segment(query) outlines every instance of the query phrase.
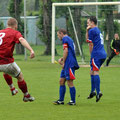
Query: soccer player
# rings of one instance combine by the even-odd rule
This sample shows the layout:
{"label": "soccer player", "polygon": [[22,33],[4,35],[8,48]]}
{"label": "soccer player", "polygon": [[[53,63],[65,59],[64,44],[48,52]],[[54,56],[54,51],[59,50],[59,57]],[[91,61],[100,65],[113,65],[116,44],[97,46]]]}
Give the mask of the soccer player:
{"label": "soccer player", "polygon": [[113,57],[114,57],[119,54],[120,50],[120,41],[118,33],[115,33],[114,38],[111,42],[111,47],[110,45],[111,51],[112,51],[110,56],[108,58],[106,62],[106,66],[108,66]]}
{"label": "soccer player", "polygon": [[[30,94],[28,92],[27,85],[23,77],[23,75],[19,67],[14,61],[13,55],[14,47],[16,43],[20,43],[26,48],[30,51],[30,58],[34,58],[35,54],[34,56],[34,52],[33,50],[28,43],[23,37],[19,31],[17,31],[18,23],[16,19],[14,18],[10,18],[9,20],[8,18],[7,24],[7,28],[2,30],[0,30],[0,72],[4,72],[4,77],[6,81],[10,87],[11,90],[13,95],[14,95],[18,92],[17,91],[15,88],[12,83],[12,77],[10,76],[16,77],[18,81],[18,85],[21,90],[22,91],[24,95],[23,100],[24,102],[33,101],[34,101],[34,97],[30,96]],[[16,91],[14,91],[15,89]]]}
{"label": "soccer player", "polygon": [[[100,90],[100,82],[99,71],[101,66],[105,60],[107,55],[106,54],[103,43],[104,42],[103,40],[103,36],[100,31],[98,27],[97,26],[97,21],[96,17],[92,16],[87,20],[86,38],[86,40],[88,43],[92,43],[93,45],[93,49],[91,51],[91,57],[90,64],[91,68],[90,72],[91,78],[91,91],[89,97],[88,95],[88,99],[90,99],[94,97],[95,95],[96,97],[96,102],[98,102],[102,96],[103,95]],[[97,94],[95,93],[97,92]],[[95,91],[96,89],[96,92]]]}
{"label": "soccer player", "polygon": [[75,105],[76,103],[75,98],[76,94],[76,90],[74,84],[73,85],[73,81],[75,78],[75,70],[79,69],[79,66],[76,59],[75,52],[74,44],[72,39],[67,35],[67,31],[64,29],[59,29],[59,31],[57,33],[58,38],[62,41],[63,45],[63,57],[59,59],[58,63],[59,62],[61,65],[62,67],[60,79],[59,85],[60,83],[59,94],[59,100],[58,100],[53,103],[57,105],[64,104],[64,98],[66,90],[65,82],[67,81],[67,85],[68,83],[71,99],[69,103],[68,101],[68,105]]}

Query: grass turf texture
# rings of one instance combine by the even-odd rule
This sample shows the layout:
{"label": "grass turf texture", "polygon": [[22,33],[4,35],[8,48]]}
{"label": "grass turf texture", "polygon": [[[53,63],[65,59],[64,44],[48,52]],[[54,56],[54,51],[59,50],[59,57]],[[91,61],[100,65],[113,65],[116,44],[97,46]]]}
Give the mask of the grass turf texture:
{"label": "grass turf texture", "polygon": [[[53,101],[58,99],[59,95],[59,78],[61,69],[59,65],[57,64],[51,64],[50,61],[50,56],[40,56],[41,52],[42,53],[41,49],[45,49],[43,47],[39,46],[35,47],[33,46],[34,49],[36,53],[36,58],[32,60],[24,61],[23,57],[25,56],[21,55],[22,56],[15,55],[15,57],[16,63],[19,65],[24,75],[24,77],[28,85],[29,90],[31,94],[32,95],[37,99],[33,102],[24,103],[22,100],[23,95],[19,89],[19,93],[15,96],[11,96],[11,94],[9,88],[5,82],[2,76],[2,73],[0,73],[1,79],[0,86],[0,119],[3,120],[28,120],[26,119],[33,120],[87,120],[119,120],[120,116],[120,93],[119,68],[116,67],[112,68],[104,67],[106,68],[101,68],[100,76],[101,78],[101,91],[103,92],[103,96],[98,104],[95,102],[95,98],[88,100],[86,99],[90,91],[90,85],[89,68],[81,68],[77,71],[76,72],[76,79],[74,82],[76,89],[77,93],[76,94],[76,101],[77,105],[75,106],[68,106],[66,103],[69,102],[70,98],[68,86],[67,89],[65,98],[65,105],[57,106],[52,104]],[[16,79],[13,79],[16,88],[18,88],[17,85]]]}

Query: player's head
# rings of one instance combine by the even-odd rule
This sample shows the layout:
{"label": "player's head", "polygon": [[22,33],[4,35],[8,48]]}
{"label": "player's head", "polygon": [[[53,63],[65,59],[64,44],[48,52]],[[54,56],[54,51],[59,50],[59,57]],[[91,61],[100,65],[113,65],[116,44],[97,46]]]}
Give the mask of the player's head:
{"label": "player's head", "polygon": [[62,28],[63,29],[59,29],[57,33],[58,38],[61,40],[62,40],[62,39],[66,34],[67,36],[67,31],[66,30]]}
{"label": "player's head", "polygon": [[90,17],[87,21],[87,25],[93,27],[97,25],[97,20],[95,16],[90,16]]}
{"label": "player's head", "polygon": [[115,40],[119,40],[119,36],[118,33],[115,33],[114,36]]}
{"label": "player's head", "polygon": [[17,20],[14,18],[9,18],[7,22],[7,26],[16,30],[17,30],[18,24]]}

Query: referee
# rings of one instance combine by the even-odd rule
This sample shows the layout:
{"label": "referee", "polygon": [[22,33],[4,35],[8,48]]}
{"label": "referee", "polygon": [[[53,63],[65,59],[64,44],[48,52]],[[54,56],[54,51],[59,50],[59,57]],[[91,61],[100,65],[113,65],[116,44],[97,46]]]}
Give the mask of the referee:
{"label": "referee", "polygon": [[111,47],[110,45],[111,51],[112,51],[110,56],[108,58],[106,62],[106,66],[108,66],[110,62],[113,57],[119,54],[120,50],[120,41],[118,33],[115,33],[114,38],[111,42]]}

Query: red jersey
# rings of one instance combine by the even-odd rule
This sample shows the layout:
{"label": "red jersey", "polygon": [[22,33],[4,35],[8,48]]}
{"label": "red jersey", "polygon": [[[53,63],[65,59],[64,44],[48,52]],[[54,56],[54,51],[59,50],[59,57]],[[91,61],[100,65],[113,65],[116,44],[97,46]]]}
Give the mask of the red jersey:
{"label": "red jersey", "polygon": [[14,62],[13,53],[15,44],[18,43],[19,43],[19,38],[22,37],[21,33],[15,30],[10,28],[5,28],[7,29],[0,30],[0,65],[4,64],[8,64]]}

